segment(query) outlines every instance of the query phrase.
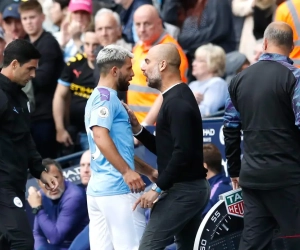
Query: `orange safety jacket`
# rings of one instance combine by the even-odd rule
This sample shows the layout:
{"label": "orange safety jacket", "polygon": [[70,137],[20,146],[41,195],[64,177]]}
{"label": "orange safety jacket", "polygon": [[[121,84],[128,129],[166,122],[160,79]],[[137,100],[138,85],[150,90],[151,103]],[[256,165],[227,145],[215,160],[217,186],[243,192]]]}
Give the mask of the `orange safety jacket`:
{"label": "orange safety jacket", "polygon": [[[139,122],[143,122],[147,114],[150,110],[152,106],[160,92],[158,90],[151,88],[147,86],[146,78],[143,74],[141,70],[141,65],[144,61],[149,49],[141,43],[135,46],[133,50],[134,57],[133,60],[133,70],[135,75],[130,83],[130,85],[127,94],[127,102],[130,108],[135,114]],[[188,69],[188,61],[185,54],[182,49],[174,38],[168,34],[164,32],[154,45],[166,43],[173,43],[177,46],[181,59],[180,71],[181,73],[182,81],[185,82],[187,81],[186,77],[186,73]]]}
{"label": "orange safety jacket", "polygon": [[286,23],[291,27],[293,31],[294,43],[294,48],[290,55],[290,58],[294,61],[294,65],[299,68],[300,68],[300,0],[289,0],[285,2],[284,2],[278,6],[275,16],[275,21],[282,21]]}

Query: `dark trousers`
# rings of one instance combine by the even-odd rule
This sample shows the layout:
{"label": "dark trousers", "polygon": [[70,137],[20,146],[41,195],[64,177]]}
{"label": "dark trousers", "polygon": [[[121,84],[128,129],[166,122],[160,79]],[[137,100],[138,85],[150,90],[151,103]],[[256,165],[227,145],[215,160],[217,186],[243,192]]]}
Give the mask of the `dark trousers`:
{"label": "dark trousers", "polygon": [[192,250],[194,245],[195,238],[202,219],[202,212],[208,202],[210,194],[210,188],[208,182],[204,179],[181,183],[177,183],[171,188],[163,193],[152,209],[149,222],[146,228],[140,243],[139,250],[162,250],[169,245],[174,237],[174,235],[178,250]]}
{"label": "dark trousers", "polygon": [[25,204],[23,200],[23,207],[19,208],[14,203],[14,197],[9,194],[8,195],[3,192],[3,190],[0,190],[0,250],[34,250],[34,241],[32,231],[24,208]]}
{"label": "dark trousers", "polygon": [[[275,190],[256,190],[244,188],[242,189],[244,204],[244,228],[239,248],[241,250],[269,250],[271,246],[272,238],[277,236],[279,241],[286,247],[280,250],[300,250],[300,185],[297,185]],[[274,235],[274,231],[279,230],[279,235]]]}
{"label": "dark trousers", "polygon": [[41,155],[43,159],[46,158],[53,158],[53,159],[57,157],[57,151],[56,132],[55,125],[53,120],[43,120],[41,121],[36,121],[31,124],[31,133],[34,141],[36,145],[37,150]]}

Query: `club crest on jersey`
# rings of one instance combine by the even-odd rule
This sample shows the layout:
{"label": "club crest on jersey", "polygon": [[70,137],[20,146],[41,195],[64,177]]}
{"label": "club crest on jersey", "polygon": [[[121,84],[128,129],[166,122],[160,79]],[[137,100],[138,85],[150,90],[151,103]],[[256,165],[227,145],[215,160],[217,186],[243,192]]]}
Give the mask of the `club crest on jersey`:
{"label": "club crest on jersey", "polygon": [[237,189],[226,193],[222,195],[220,195],[220,199],[225,201],[225,203],[227,211],[228,214],[239,217],[244,217],[244,204],[242,196],[242,191],[241,189]]}
{"label": "club crest on jersey", "polygon": [[100,107],[99,110],[99,115],[101,118],[105,118],[109,116],[109,112],[108,108],[104,107]]}
{"label": "club crest on jersey", "polygon": [[20,208],[24,207],[23,206],[23,204],[20,198],[19,197],[15,197],[13,200],[13,201],[15,205],[16,206]]}

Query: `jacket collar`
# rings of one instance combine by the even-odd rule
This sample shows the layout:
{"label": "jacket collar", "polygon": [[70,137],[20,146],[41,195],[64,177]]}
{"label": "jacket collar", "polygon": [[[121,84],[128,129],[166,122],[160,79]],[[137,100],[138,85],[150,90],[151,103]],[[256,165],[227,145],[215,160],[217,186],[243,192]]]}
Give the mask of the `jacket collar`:
{"label": "jacket collar", "polygon": [[2,74],[0,72],[0,88],[7,91],[11,92],[20,91],[23,87],[23,86],[16,84],[18,83],[13,82],[8,78]]}
{"label": "jacket collar", "polygon": [[281,61],[291,64],[292,66],[294,62],[288,57],[280,54],[270,53],[265,53],[260,56],[259,61],[268,61],[266,60],[273,61]]}

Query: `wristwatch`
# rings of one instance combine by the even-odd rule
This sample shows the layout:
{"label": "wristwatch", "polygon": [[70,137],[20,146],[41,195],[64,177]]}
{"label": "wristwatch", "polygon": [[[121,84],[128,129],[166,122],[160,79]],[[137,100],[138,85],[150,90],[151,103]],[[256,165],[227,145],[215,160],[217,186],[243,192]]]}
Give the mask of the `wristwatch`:
{"label": "wristwatch", "polygon": [[41,204],[40,206],[33,208],[32,207],[32,212],[33,214],[37,214],[39,211],[43,209],[43,207]]}
{"label": "wristwatch", "polygon": [[157,185],[158,184],[154,183],[151,188],[154,192],[155,191],[160,194],[162,191]]}

